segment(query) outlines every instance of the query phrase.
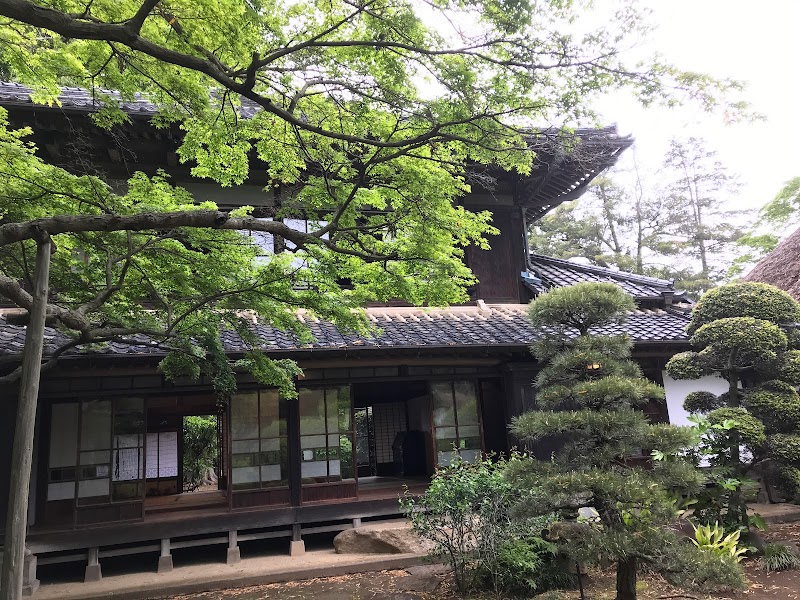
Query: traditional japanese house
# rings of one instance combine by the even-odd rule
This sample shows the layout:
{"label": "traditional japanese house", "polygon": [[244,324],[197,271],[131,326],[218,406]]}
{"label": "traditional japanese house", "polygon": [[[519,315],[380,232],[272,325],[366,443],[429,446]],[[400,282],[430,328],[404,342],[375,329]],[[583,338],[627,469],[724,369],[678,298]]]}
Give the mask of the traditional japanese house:
{"label": "traditional japanese house", "polygon": [[[581,143],[592,147],[591,160],[573,158],[567,153],[540,154],[530,177],[502,176],[495,190],[476,192],[460,200],[466,208],[491,210],[501,234],[491,240],[491,250],[468,249],[466,260],[479,279],[468,305],[434,309],[399,306],[372,306],[366,312],[377,328],[373,336],[353,335],[299,313],[313,331],[314,343],[304,344],[285,332],[256,324],[266,354],[295,359],[303,369],[298,400],[287,400],[242,374],[237,394],[227,403],[218,403],[207,380],[166,381],[156,368],[162,355],[152,347],[110,343],[98,350],[65,352],[57,367],[42,375],[29,512],[28,547],[39,564],[73,561],[84,566],[86,579],[99,579],[103,557],[150,552],[159,557],[158,569],[171,569],[171,549],[208,544],[226,544],[230,563],[239,560],[239,541],[283,536],[291,540],[291,552],[301,552],[303,534],[356,526],[363,520],[397,515],[403,486],[421,492],[436,466],[451,460],[454,445],[466,460],[482,452],[507,452],[515,443],[506,430],[510,419],[535,405],[531,381],[538,367],[527,349],[539,334],[525,318],[526,304],[544,290],[583,281],[612,281],[635,297],[638,307],[621,327],[635,341],[635,355],[647,376],[660,383],[665,360],[686,346],[687,299],[669,282],[527,253],[525,225],[560,203],[578,197],[596,175],[614,163],[631,141],[611,129],[579,131]],[[69,164],[70,138],[76,130],[98,169],[122,180],[132,168],[150,173],[165,168],[177,183],[216,200],[222,208],[252,203],[264,197],[256,168],[248,184],[226,191],[190,177],[188,168],[176,161],[177,133],[148,126],[155,107],[143,100],[124,104],[132,120],[112,135],[93,126],[87,116],[96,106],[84,90],[65,89],[58,108],[32,105],[27,90],[11,83],[0,85],[0,104],[8,110],[12,126],[30,126],[42,155],[54,163]],[[184,492],[182,472],[183,420],[192,415],[216,416],[219,457],[216,486],[199,492]],[[4,522],[16,390],[6,388],[0,412],[0,522]],[[12,369],[22,349],[26,329],[0,317],[0,349],[4,369]],[[233,333],[225,335],[226,352],[235,357],[244,347]],[[46,353],[66,340],[57,330],[47,329]],[[666,410],[653,405],[652,418],[667,420]],[[28,570],[28,585],[34,584],[35,568]]]}

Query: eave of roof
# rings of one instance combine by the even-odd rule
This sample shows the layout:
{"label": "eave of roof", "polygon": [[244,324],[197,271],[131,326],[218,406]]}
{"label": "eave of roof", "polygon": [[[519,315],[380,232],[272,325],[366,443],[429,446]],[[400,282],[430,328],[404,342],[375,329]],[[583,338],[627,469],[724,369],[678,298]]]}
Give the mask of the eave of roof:
{"label": "eave of roof", "polygon": [[[568,151],[563,143],[569,134],[555,129],[543,129],[530,135],[530,147],[538,156],[531,175],[518,178],[515,187],[515,203],[526,211],[526,218],[531,222],[559,204],[576,198],[581,195],[593,178],[616,162],[620,154],[634,142],[632,136],[619,136],[615,126],[601,128],[579,128],[570,133],[581,141]],[[135,119],[147,120],[158,114],[159,106],[141,94],[136,94],[133,99],[123,100],[118,92],[102,89],[92,91],[75,87],[62,87],[58,106],[37,105],[31,99],[32,89],[17,83],[0,82],[0,106],[89,114],[102,107],[104,98],[115,98],[122,110]],[[261,108],[251,101],[243,99],[238,109],[242,118],[251,118]]]}
{"label": "eave of roof", "polygon": [[[330,323],[306,317],[305,322],[315,339],[309,344],[299,342],[292,334],[264,324],[255,324],[254,328],[262,342],[259,349],[267,353],[283,354],[289,352],[313,350],[330,350],[426,349],[479,349],[488,347],[524,349],[542,337],[542,330],[533,326],[527,319],[527,305],[488,305],[480,302],[478,306],[465,306],[434,309],[424,309],[413,307],[369,308],[366,315],[377,330],[372,336],[342,331]],[[629,314],[626,323],[597,329],[598,334],[628,334],[636,344],[656,344],[685,343],[688,317],[684,312],[667,309],[641,309]],[[70,350],[63,356],[161,356],[164,351],[144,345],[148,340],[143,337],[129,339],[133,343],[110,342],[99,347]],[[12,325],[0,317],[0,355],[21,355],[24,343],[25,326]],[[236,354],[249,350],[235,332],[225,331],[222,336],[225,352]],[[49,354],[70,339],[54,328],[47,328],[45,336],[45,353]]]}
{"label": "eave of roof", "polygon": [[534,270],[534,274],[542,283],[539,289],[530,288],[536,293],[555,287],[561,287],[583,282],[610,282],[615,283],[637,300],[647,300],[670,297],[686,303],[685,292],[674,288],[674,281],[645,276],[593,265],[584,265],[566,260],[535,254],[530,254],[530,265]]}

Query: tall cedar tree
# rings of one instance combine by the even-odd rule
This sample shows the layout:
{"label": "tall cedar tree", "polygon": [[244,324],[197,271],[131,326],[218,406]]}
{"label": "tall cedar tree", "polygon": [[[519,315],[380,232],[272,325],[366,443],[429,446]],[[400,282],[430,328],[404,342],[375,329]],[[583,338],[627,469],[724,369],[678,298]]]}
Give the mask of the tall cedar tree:
{"label": "tall cedar tree", "polygon": [[702,391],[690,393],[683,404],[687,411],[705,415],[710,424],[726,425],[715,434],[722,450],[711,458],[711,475],[718,486],[720,499],[697,510],[714,511],[730,527],[747,526],[748,520],[741,484],[754,468],[772,481],[790,498],[800,499],[800,397],[796,390],[800,380],[800,336],[795,328],[800,319],[800,305],[784,291],[766,284],[749,282],[726,285],[707,292],[695,306],[688,329],[694,351],[677,354],[667,364],[667,372],[676,379],[694,379],[707,375],[718,375],[729,382],[728,392],[718,395]]}
{"label": "tall cedar tree", "polygon": [[[549,460],[533,460],[519,472],[523,484],[537,491],[526,510],[544,513],[556,510],[573,517],[580,507],[592,507],[597,513],[596,523],[567,525],[555,529],[559,548],[575,559],[594,563],[611,561],[617,564],[617,600],[635,600],[637,572],[643,562],[680,583],[723,580],[736,586],[741,579],[736,565],[718,561],[680,540],[665,526],[676,519],[678,499],[696,490],[701,480],[697,470],[680,452],[692,442],[689,430],[664,424],[651,424],[640,408],[651,400],[662,401],[664,389],[644,378],[638,366],[630,358],[631,342],[614,328],[635,308],[633,300],[613,283],[583,283],[545,293],[531,304],[529,315],[532,322],[550,333],[533,347],[534,356],[545,365],[536,380],[538,410],[524,414],[513,422],[513,432],[521,438],[554,449]],[[654,462],[651,468],[642,463],[642,449],[655,449],[663,459]]]}

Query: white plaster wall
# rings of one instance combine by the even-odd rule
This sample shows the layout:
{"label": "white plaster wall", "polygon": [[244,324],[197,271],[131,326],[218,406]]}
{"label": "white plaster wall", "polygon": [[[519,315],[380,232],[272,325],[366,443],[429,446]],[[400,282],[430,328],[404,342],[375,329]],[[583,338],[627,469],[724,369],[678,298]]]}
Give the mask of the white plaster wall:
{"label": "white plaster wall", "polygon": [[687,418],[689,414],[683,407],[684,400],[689,393],[695,391],[705,391],[718,394],[728,391],[728,382],[719,376],[707,376],[693,380],[676,380],[672,378],[664,370],[663,375],[663,383],[665,390],[670,423],[674,425],[691,425]]}

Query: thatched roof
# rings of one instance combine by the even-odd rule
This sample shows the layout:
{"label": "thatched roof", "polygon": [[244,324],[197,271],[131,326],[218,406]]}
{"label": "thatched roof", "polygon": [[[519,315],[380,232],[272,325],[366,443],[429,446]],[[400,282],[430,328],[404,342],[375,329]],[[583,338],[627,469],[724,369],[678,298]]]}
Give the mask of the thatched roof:
{"label": "thatched roof", "polygon": [[770,253],[761,260],[742,280],[748,281],[768,283],[788,292],[794,298],[800,302],[800,228],[786,238]]}

